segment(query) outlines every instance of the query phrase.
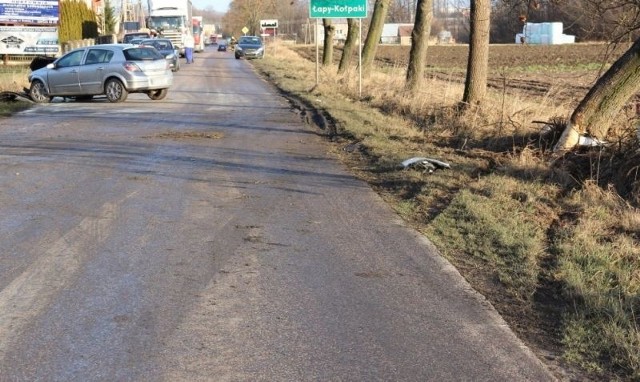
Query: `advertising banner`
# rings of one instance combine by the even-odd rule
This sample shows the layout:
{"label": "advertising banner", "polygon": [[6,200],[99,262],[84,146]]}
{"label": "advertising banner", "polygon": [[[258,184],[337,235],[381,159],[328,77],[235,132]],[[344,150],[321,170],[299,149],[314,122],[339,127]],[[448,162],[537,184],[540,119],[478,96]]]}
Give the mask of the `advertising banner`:
{"label": "advertising banner", "polygon": [[38,27],[0,26],[0,54],[27,55],[39,55],[56,56],[62,51],[58,43],[58,27]]}
{"label": "advertising banner", "polygon": [[59,7],[58,0],[0,0],[0,22],[12,22],[30,24],[57,24],[59,17]]}

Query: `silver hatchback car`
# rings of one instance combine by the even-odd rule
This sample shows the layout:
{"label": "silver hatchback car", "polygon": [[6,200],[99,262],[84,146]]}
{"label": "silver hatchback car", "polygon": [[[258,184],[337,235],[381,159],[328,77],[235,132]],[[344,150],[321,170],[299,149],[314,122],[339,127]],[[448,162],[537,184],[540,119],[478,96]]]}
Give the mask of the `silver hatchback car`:
{"label": "silver hatchback car", "polygon": [[172,84],[173,75],[165,57],[152,47],[136,46],[121,44],[108,44],[79,48],[71,51],[45,67],[34,71],[28,77],[30,88],[29,96],[36,102],[41,103],[49,102],[54,96],[70,97],[80,100],[88,100],[97,95],[105,95],[110,102],[120,102],[125,101],[129,93],[145,93],[153,100],[160,100],[166,97],[169,88]]}

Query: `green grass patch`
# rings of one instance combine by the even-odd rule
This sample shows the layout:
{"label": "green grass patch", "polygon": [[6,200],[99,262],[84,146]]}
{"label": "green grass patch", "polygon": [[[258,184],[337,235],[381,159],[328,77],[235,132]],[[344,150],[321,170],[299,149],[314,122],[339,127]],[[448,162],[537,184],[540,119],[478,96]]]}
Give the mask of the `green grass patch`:
{"label": "green grass patch", "polygon": [[6,117],[11,115],[17,112],[28,109],[32,105],[28,102],[14,101],[4,102],[0,101],[0,117]]}
{"label": "green grass patch", "polygon": [[566,296],[575,304],[565,315],[565,330],[563,340],[566,347],[566,357],[572,361],[594,370],[600,370],[604,361],[636,380],[640,379],[640,220],[637,211],[629,210],[624,202],[596,189],[588,189],[576,194],[571,201],[573,208],[579,211],[574,223],[565,226],[559,233],[556,248],[559,255],[559,265],[556,277],[564,282]]}
{"label": "green grass patch", "polygon": [[529,302],[538,285],[539,262],[546,248],[546,228],[542,222],[529,218],[537,212],[538,198],[526,196],[526,185],[520,184],[509,178],[497,175],[491,175],[472,188],[461,190],[446,209],[436,217],[427,229],[427,234],[445,256],[454,260],[460,253],[470,258],[466,261],[481,267],[486,267],[493,270],[495,276],[512,297]]}

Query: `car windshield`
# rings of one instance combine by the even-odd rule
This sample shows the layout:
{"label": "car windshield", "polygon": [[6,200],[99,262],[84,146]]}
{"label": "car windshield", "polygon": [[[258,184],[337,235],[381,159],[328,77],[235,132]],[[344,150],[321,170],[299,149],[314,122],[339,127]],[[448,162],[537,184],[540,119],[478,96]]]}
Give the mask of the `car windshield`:
{"label": "car windshield", "polygon": [[248,38],[241,38],[239,42],[239,44],[245,44],[256,45],[260,45],[261,43],[261,39],[257,37],[251,37],[253,38],[246,37]]}
{"label": "car windshield", "polygon": [[123,50],[123,53],[126,59],[131,61],[150,60],[154,60],[165,59],[155,48],[149,47],[136,47],[132,48]]}

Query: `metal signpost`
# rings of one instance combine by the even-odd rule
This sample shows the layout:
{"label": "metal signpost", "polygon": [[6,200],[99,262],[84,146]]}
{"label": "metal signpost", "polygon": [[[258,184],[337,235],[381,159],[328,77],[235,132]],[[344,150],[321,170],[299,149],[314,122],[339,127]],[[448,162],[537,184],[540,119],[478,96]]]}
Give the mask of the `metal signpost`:
{"label": "metal signpost", "polygon": [[362,90],[362,18],[367,18],[367,0],[310,0],[309,13],[310,18],[316,18],[315,36],[316,50],[316,87],[319,83],[319,47],[318,40],[319,20],[322,18],[355,18],[359,19],[359,62],[358,66],[359,70],[359,96],[361,96]]}

